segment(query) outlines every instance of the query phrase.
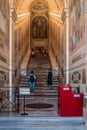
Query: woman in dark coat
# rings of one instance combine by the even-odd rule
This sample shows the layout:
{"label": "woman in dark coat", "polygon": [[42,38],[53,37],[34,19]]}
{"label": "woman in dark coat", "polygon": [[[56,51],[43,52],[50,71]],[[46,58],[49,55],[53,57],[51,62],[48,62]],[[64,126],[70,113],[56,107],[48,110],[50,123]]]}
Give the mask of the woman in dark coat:
{"label": "woman in dark coat", "polygon": [[52,88],[52,70],[50,68],[48,74],[47,79],[47,83],[49,88]]}

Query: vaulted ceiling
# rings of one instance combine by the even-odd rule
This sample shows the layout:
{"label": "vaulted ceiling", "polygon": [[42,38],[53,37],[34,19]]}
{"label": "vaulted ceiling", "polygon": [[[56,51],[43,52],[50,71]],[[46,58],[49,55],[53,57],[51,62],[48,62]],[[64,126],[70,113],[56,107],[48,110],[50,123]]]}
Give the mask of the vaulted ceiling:
{"label": "vaulted ceiling", "polygon": [[38,5],[38,3],[41,3],[46,5],[48,9],[49,12],[58,14],[62,15],[61,14],[64,8],[64,2],[63,1],[65,0],[14,0],[13,4],[14,6],[14,8],[17,14],[25,13],[26,12],[30,12],[32,5],[36,5],[34,4]]}

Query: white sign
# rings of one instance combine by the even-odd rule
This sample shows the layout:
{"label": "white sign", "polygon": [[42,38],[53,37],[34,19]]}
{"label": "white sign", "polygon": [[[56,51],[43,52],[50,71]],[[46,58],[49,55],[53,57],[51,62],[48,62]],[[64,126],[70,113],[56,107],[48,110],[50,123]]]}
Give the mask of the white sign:
{"label": "white sign", "polygon": [[63,90],[71,90],[68,88],[63,88]]}
{"label": "white sign", "polygon": [[80,97],[80,95],[78,94],[74,94],[74,97]]}
{"label": "white sign", "polygon": [[28,88],[19,88],[19,94],[22,95],[30,95],[30,89]]}

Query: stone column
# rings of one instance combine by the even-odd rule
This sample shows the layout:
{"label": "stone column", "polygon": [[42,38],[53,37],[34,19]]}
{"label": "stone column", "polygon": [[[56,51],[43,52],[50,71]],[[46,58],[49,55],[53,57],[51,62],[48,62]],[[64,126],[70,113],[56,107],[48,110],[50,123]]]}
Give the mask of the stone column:
{"label": "stone column", "polygon": [[65,18],[66,25],[66,82],[68,85],[69,81],[69,11],[66,7],[65,12],[66,20]]}
{"label": "stone column", "polygon": [[10,101],[9,106],[10,104],[9,108],[10,106],[10,111],[12,111],[12,38],[13,40],[12,36],[13,38],[12,33],[12,19],[13,9],[10,9],[9,12],[9,18],[10,16],[9,21],[9,103]]}

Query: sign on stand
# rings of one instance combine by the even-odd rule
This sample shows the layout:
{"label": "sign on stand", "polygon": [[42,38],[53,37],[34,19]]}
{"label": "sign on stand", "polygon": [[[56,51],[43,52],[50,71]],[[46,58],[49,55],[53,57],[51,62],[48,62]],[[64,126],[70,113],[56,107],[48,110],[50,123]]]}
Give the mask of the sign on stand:
{"label": "sign on stand", "polygon": [[30,89],[28,88],[19,88],[19,94],[22,95],[30,95]]}
{"label": "sign on stand", "polygon": [[19,88],[19,95],[23,95],[24,97],[24,112],[20,114],[23,115],[28,115],[28,113],[25,113],[25,97],[26,95],[30,95],[30,89],[28,88],[21,88],[23,87]]}

